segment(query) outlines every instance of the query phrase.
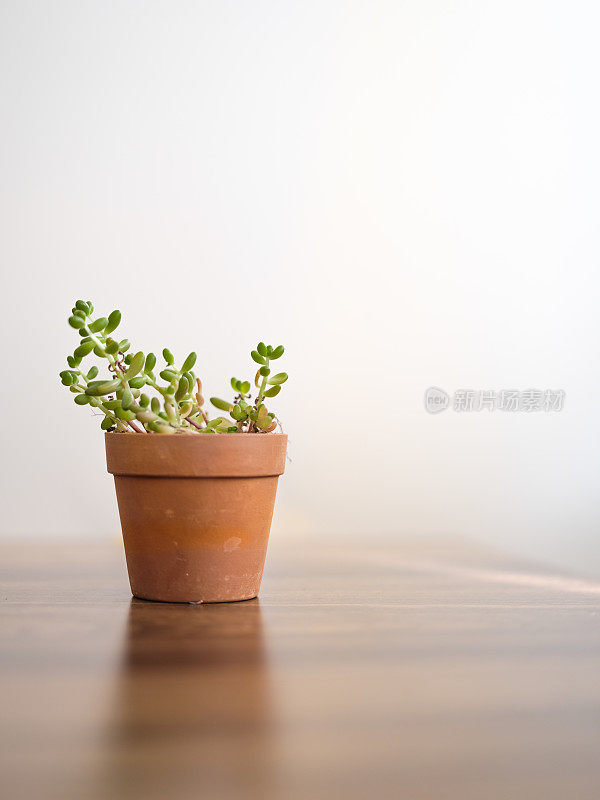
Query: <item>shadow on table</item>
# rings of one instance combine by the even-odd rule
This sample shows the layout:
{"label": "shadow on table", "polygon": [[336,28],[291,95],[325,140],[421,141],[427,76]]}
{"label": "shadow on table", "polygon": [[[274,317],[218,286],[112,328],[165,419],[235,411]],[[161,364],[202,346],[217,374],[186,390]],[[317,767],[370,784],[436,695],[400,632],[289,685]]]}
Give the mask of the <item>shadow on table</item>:
{"label": "shadow on table", "polygon": [[223,798],[264,796],[269,791],[274,731],[269,675],[260,604],[258,600],[240,603],[208,605],[162,604],[133,599],[130,604],[113,708],[109,715],[104,752],[106,771],[102,769],[108,795],[116,797],[190,797],[207,796]]}

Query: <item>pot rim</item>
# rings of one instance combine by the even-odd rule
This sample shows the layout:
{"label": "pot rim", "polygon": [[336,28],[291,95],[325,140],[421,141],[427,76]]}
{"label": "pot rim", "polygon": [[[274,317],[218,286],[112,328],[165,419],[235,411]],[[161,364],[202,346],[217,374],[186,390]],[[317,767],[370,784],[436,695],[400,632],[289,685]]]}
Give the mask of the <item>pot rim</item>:
{"label": "pot rim", "polygon": [[288,434],[275,433],[261,434],[172,435],[105,432],[105,441],[108,472],[116,476],[217,478],[222,477],[272,477],[284,474]]}
{"label": "pot rim", "polygon": [[240,439],[261,439],[281,437],[287,438],[288,434],[275,432],[267,433],[228,433],[200,434],[200,432],[183,434],[177,433],[170,435],[166,435],[158,433],[147,433],[142,434],[131,431],[104,431],[105,438],[129,436],[141,440],[145,438],[160,439],[164,441],[171,441],[184,439],[191,439],[210,440],[231,438],[236,437]]}

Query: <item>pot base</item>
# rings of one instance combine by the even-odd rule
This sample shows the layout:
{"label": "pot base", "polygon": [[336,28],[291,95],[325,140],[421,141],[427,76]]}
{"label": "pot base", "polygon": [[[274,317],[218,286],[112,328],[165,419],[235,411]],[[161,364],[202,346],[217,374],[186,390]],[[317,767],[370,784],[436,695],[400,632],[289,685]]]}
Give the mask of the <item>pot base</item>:
{"label": "pot base", "polygon": [[254,594],[254,595],[237,599],[217,600],[190,600],[186,601],[162,600],[148,597],[144,597],[134,594],[133,597],[146,602],[169,603],[197,605],[217,604],[234,603],[239,603],[258,598],[258,594]]}

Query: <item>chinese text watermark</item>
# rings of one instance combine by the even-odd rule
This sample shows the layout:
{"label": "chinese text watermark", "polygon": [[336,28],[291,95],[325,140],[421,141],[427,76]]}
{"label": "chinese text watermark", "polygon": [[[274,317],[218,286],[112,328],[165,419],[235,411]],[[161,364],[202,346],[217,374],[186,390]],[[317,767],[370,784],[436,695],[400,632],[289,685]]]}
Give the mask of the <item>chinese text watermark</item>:
{"label": "chinese text watermark", "polygon": [[424,402],[425,408],[428,413],[435,414],[450,408],[457,412],[503,411],[508,412],[557,412],[563,409],[566,396],[564,390],[536,389],[514,390],[482,390],[458,389],[451,395],[438,387],[430,387],[425,391]]}

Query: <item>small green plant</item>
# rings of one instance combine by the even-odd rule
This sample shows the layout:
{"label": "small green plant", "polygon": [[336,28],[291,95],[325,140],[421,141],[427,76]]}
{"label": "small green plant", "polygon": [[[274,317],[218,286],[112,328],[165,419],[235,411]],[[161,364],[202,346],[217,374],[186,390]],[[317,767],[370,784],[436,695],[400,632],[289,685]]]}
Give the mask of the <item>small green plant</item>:
{"label": "small green plant", "polygon": [[[129,339],[118,340],[113,334],[121,321],[121,311],[115,310],[107,317],[91,317],[95,309],[90,301],[77,300],[68,321],[70,326],[78,331],[81,339],[73,354],[67,357],[68,368],[60,373],[61,382],[74,394],[75,403],[82,406],[89,405],[102,415],[101,428],[105,431],[170,434],[268,433],[274,430],[278,421],[274,413],[268,411],[264,401],[277,395],[288,377],[286,373],[271,374],[270,363],[284,355],[284,346],[273,347],[260,342],[250,355],[259,367],[254,380],[257,392],[253,401],[250,381],[230,379],[235,398],[230,402],[214,397],[209,400],[218,409],[230,415],[211,418],[204,408],[201,383],[193,370],[197,359],[196,353],[191,352],[179,367],[175,367],[175,358],[167,348],[162,351],[166,366],[155,376],[157,359],[155,353],[131,352]],[[92,354],[105,361],[109,374],[99,378],[99,367],[95,364],[84,370],[81,362]]]}

